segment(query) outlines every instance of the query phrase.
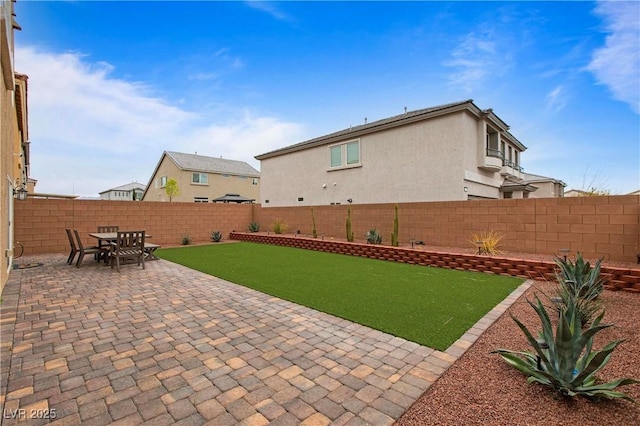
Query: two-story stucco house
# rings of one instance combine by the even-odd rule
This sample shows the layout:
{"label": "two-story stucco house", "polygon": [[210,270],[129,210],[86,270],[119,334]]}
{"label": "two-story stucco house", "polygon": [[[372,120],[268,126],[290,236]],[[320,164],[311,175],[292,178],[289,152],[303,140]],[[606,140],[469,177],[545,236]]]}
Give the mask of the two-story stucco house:
{"label": "two-story stucco house", "polygon": [[259,196],[260,180],[260,173],[246,162],[193,154],[165,151],[162,155],[143,194],[142,201],[170,201],[166,193],[166,183],[171,179],[176,180],[179,190],[179,195],[174,197],[171,201],[182,202],[196,202],[207,203],[229,194],[233,194],[251,200],[257,200]]}
{"label": "two-story stucco house", "polygon": [[100,199],[104,200],[135,201],[141,200],[145,189],[145,185],[137,182],[134,182],[106,190],[99,193]]}
{"label": "two-story stucco house", "polygon": [[526,147],[509,132],[509,126],[490,109],[480,109],[470,100],[414,111],[347,129],[256,156],[261,162],[261,202],[264,207],[356,203],[363,204],[376,203],[515,198],[526,198],[538,188],[524,181],[521,156]]}

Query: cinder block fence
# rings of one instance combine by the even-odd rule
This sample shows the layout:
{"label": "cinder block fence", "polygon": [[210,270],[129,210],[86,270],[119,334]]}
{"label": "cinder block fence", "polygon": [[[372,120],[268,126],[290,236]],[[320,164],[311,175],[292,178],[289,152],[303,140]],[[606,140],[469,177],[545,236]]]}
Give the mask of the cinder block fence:
{"label": "cinder block fence", "polygon": [[[253,222],[259,223],[263,231],[269,230],[275,221],[283,222],[289,235],[299,232],[310,236],[314,221],[319,235],[329,238],[344,239],[347,208],[351,216],[356,245],[344,250],[371,251],[371,246],[366,244],[365,233],[375,227],[383,237],[383,243],[389,243],[395,215],[394,204],[304,206],[288,207],[265,207],[254,204],[216,204],[45,199],[30,198],[14,203],[15,240],[24,245],[26,255],[69,251],[65,228],[76,228],[86,239],[85,244],[94,243],[87,234],[101,225],[117,225],[124,230],[145,229],[155,243],[165,246],[180,244],[183,236],[188,235],[194,243],[208,242],[212,231],[221,231],[226,237],[235,232],[235,239]],[[471,234],[491,230],[504,234],[500,247],[507,251],[547,255],[551,258],[565,248],[574,254],[580,250],[586,258],[636,263],[640,254],[640,196],[613,196],[406,203],[398,203],[399,241],[406,246],[412,240],[420,240],[431,246],[458,247],[472,247]],[[428,259],[402,249],[393,249],[395,254],[388,254],[404,261],[450,267],[526,276],[538,270],[540,276],[547,276],[552,271],[547,264],[530,264],[480,257],[446,254],[434,254]],[[629,283],[631,289],[638,285],[634,270],[625,272],[610,271],[613,286]]]}

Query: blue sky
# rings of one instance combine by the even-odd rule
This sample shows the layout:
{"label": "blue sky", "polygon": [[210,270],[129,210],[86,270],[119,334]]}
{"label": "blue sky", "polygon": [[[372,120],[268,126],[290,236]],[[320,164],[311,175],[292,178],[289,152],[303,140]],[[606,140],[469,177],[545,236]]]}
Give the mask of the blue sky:
{"label": "blue sky", "polygon": [[15,71],[29,75],[29,108],[31,151],[31,176],[38,180],[37,192],[96,196],[99,192],[134,181],[147,183],[163,151],[169,150],[242,160],[259,169],[255,155],[355,125],[413,110],[472,98],[480,108],[490,108],[511,126],[511,132],[528,147],[521,159],[526,172],[559,178],[575,189],[595,186],[619,194],[640,189],[640,2],[593,2],[359,2],[121,1],[17,1],[15,11],[22,31],[16,32]]}

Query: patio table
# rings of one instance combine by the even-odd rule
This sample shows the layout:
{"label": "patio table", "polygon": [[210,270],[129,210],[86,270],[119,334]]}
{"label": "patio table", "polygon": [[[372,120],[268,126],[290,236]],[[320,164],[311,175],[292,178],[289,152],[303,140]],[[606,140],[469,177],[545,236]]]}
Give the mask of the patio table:
{"label": "patio table", "polygon": [[[108,243],[113,243],[117,238],[117,232],[93,232],[88,235],[99,240],[100,241],[105,241]],[[155,260],[159,259],[153,253],[162,246],[159,245],[145,242],[145,250],[146,256],[145,260]],[[148,234],[145,234],[145,239],[153,237]]]}

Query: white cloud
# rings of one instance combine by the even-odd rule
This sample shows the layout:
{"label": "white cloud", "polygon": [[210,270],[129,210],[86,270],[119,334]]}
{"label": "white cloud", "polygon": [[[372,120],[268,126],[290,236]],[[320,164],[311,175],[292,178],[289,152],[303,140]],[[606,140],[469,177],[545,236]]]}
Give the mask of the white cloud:
{"label": "white cloud", "polygon": [[554,112],[558,112],[563,109],[566,105],[567,101],[567,96],[565,88],[562,86],[556,86],[552,91],[547,94],[546,99],[546,107]]}
{"label": "white cloud", "polygon": [[282,21],[292,21],[292,17],[281,11],[273,2],[262,0],[256,1],[246,1],[247,5],[253,8],[264,12],[270,15],[276,19]]}
{"label": "white cloud", "polygon": [[612,1],[604,1],[599,3],[595,10],[596,14],[602,17],[606,24],[607,35],[604,46],[594,51],[592,59],[587,69],[594,74],[599,83],[607,86],[611,91],[614,98],[630,105],[635,112],[640,114],[640,3],[629,1],[622,2]]}
{"label": "white cloud", "polygon": [[46,53],[32,47],[17,47],[15,51],[17,71],[29,75],[28,86],[29,135],[31,142],[31,176],[38,181],[36,192],[88,195],[96,195],[100,192],[135,180],[146,184],[164,150],[191,152],[245,161],[257,168],[258,163],[253,156],[302,140],[302,126],[272,117],[258,115],[249,108],[240,107],[237,113],[205,111],[192,112],[184,110],[154,95],[152,89],[143,83],[117,79],[111,76],[114,67],[105,63],[90,63],[87,57],[77,53]]}
{"label": "white cloud", "polygon": [[484,31],[479,35],[474,32],[465,35],[460,42],[452,52],[449,59],[444,61],[443,65],[454,69],[454,72],[449,76],[449,80],[452,87],[463,89],[466,93],[472,93],[486,78],[503,75],[506,69],[509,65],[509,56],[503,48],[502,53],[498,53],[501,49],[499,48],[497,38],[493,31]]}

